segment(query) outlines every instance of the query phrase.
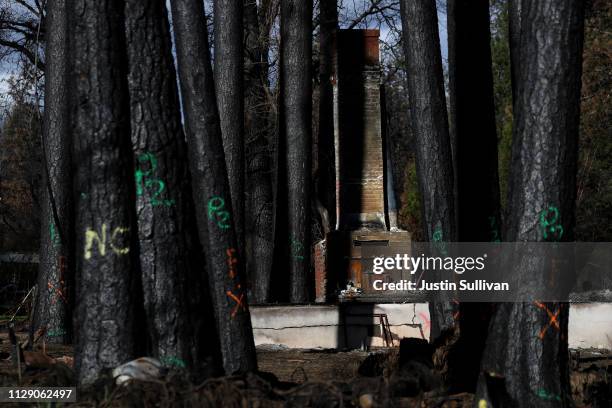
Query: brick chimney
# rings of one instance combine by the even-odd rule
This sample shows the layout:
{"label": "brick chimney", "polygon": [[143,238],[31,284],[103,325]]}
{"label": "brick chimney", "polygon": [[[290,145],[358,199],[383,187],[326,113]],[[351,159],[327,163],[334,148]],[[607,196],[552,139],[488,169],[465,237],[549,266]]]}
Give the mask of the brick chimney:
{"label": "brick chimney", "polygon": [[385,184],[385,168],[381,119],[379,44],[379,30],[338,30],[336,40],[336,80],[334,86],[334,102],[337,196],[337,209],[338,230],[357,230],[365,228],[379,230],[386,230]]}

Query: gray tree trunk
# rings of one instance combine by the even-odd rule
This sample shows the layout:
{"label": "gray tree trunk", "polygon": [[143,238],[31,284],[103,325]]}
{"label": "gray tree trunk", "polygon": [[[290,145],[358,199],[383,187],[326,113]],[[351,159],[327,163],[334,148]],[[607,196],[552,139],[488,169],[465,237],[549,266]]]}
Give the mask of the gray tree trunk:
{"label": "gray tree trunk", "polygon": [[50,343],[68,343],[71,339],[72,326],[71,317],[71,308],[74,298],[73,262],[69,262],[72,222],[72,182],[70,172],[71,160],[70,153],[71,145],[70,110],[68,90],[69,59],[68,42],[68,16],[65,0],[60,0],[47,3],[46,25],[47,29],[45,79],[45,107],[43,129],[43,178],[40,257],[37,294],[33,321],[31,327],[31,336],[40,328],[46,328],[45,340]]}
{"label": "gray tree trunk", "polygon": [[230,190],[224,156],[219,118],[204,15],[203,3],[198,0],[172,0],[172,13],[185,120],[185,129],[188,143],[189,163],[193,180],[192,185],[193,195],[196,199],[196,213],[199,236],[206,255],[209,284],[225,372],[229,374],[256,370],[257,366],[253,336],[242,272],[244,268],[242,260],[238,258],[237,243],[234,232]]}
{"label": "gray tree trunk", "polygon": [[73,29],[70,39],[73,46],[74,109],[73,124],[74,195],[76,202],[76,327],[75,366],[79,383],[84,384],[93,382],[104,369],[114,367],[134,357],[134,310],[133,306],[135,279],[133,256],[137,254],[135,240],[136,234],[133,213],[132,153],[130,139],[128,95],[123,12],[123,1],[97,0],[74,0],[70,25]]}
{"label": "gray tree trunk", "polygon": [[[509,215],[504,236],[506,241],[572,241],[575,218],[575,202],[578,134],[579,125],[584,3],[579,0],[522,0],[519,60],[514,108],[515,117],[508,211]],[[526,407],[547,407],[572,406],[568,362],[568,322],[569,308],[567,303],[503,303],[498,306],[490,328],[478,386],[478,397],[497,407],[521,406]],[[539,286],[546,284],[546,274],[539,264],[531,268],[523,268],[524,280]]]}

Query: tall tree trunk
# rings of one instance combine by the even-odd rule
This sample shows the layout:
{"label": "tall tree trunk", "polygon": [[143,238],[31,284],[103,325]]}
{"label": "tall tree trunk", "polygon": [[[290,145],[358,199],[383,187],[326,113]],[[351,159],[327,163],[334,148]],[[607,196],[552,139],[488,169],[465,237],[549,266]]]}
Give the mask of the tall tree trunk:
{"label": "tall tree trunk", "polygon": [[519,82],[517,75],[519,71],[521,35],[521,13],[523,0],[507,0],[509,3],[508,7],[509,19],[509,36],[510,56],[511,66],[510,64],[512,87],[513,98],[516,98],[516,86]]}
{"label": "tall tree trunk", "polygon": [[289,279],[289,298],[292,303],[308,302],[311,238],[310,216],[312,109],[312,71],[311,67],[312,43],[312,0],[286,0],[281,3],[281,72],[280,81],[281,91],[280,146],[279,155],[281,163],[279,169],[283,181],[284,196],[279,196],[279,200],[286,203],[286,219],[279,221],[287,224],[287,235],[278,239],[282,244],[282,249],[287,260]]}
{"label": "tall tree trunk", "polygon": [[138,228],[140,264],[145,309],[151,346],[149,351],[167,365],[186,366],[192,368],[202,368],[207,353],[205,340],[216,337],[204,334],[206,324],[212,324],[212,313],[207,320],[202,312],[204,306],[202,276],[204,271],[197,233],[187,158],[187,149],[182,128],[176,81],[165,2],[161,0],[126,0],[126,35],[129,66],[128,74],[130,97],[132,143],[135,157],[136,207]]}
{"label": "tall tree trunk", "polygon": [[[267,44],[269,40],[269,32],[264,32],[267,26],[259,24],[259,14],[256,0],[244,0],[245,41],[245,122],[246,178],[245,192],[246,208],[244,221],[245,225],[246,261],[250,300],[255,303],[266,303],[270,301],[271,274],[274,251],[274,202],[272,180],[272,171],[273,167],[271,139],[273,133],[267,96],[268,80],[268,59]],[[269,6],[270,2],[265,3]]]}
{"label": "tall tree trunk", "polygon": [[[528,0],[522,2],[520,47],[515,100],[515,120],[508,211],[509,215],[504,238],[508,241],[572,241],[575,218],[575,197],[582,56],[584,3],[579,0]],[[572,406],[569,382],[568,355],[568,303],[503,303],[498,306],[491,325],[482,364],[477,396],[498,407],[516,406],[535,407]],[[533,268],[523,268],[520,273],[535,286],[545,285],[546,273],[537,265]]]}
{"label": "tall tree trunk", "polygon": [[[449,133],[443,78],[435,0],[403,0],[400,2],[407,72],[407,85],[411,110],[410,118],[416,139],[416,155],[417,173],[422,202],[423,224],[426,236],[431,241],[456,241],[456,233],[453,189],[453,174]],[[443,294],[430,302],[431,325],[431,336],[434,340],[454,326],[453,305]]]}
{"label": "tall tree trunk", "polygon": [[233,212],[233,223],[236,229],[237,249],[241,256],[245,254],[244,245],[244,221],[245,199],[244,192],[245,168],[244,145],[244,97],[243,64],[243,2],[239,0],[214,0],[214,71],[217,101],[220,118],[221,130],[229,180]]}
{"label": "tall tree trunk", "polygon": [[76,262],[77,266],[76,311],[77,338],[75,352],[75,367],[80,384],[93,382],[104,369],[113,367],[134,357],[134,311],[133,302],[134,290],[133,255],[135,251],[133,220],[133,188],[131,171],[132,159],[130,139],[128,95],[123,12],[124,2],[105,0],[74,0],[71,23],[74,64],[74,113],[73,122],[74,195],[76,202]]}
{"label": "tall tree trunk", "polygon": [[68,288],[74,284],[71,263],[67,261],[69,256],[72,222],[70,162],[70,111],[68,91],[68,16],[65,0],[60,0],[47,3],[46,25],[47,29],[45,80],[45,108],[43,128],[43,176],[44,184],[42,193],[41,240],[38,286],[34,317],[31,327],[31,335],[40,328],[46,328],[46,341],[52,343],[68,343],[71,337],[71,306],[73,298],[73,288]]}
{"label": "tall tree trunk", "polygon": [[223,149],[221,131],[215,93],[204,14],[203,3],[198,0],[172,0],[172,10],[185,122],[192,181],[193,196],[197,197],[196,212],[199,236],[206,256],[208,276],[225,372],[229,374],[255,370],[257,365],[251,324],[242,274],[243,262],[238,259],[234,229],[229,185]]}
{"label": "tall tree trunk", "polygon": [[[500,208],[496,129],[490,39],[489,0],[449,0],[447,14],[449,46],[449,87],[451,98],[450,121],[454,124],[457,197],[458,240],[466,242],[500,241]],[[491,304],[461,303],[459,316],[460,336],[455,348],[449,382],[458,389],[474,392],[480,364],[480,356],[485,344]]]}
{"label": "tall tree trunk", "polygon": [[336,32],[338,28],[338,17],[337,0],[322,0],[320,4],[319,63],[319,78],[320,82],[319,93],[319,118],[317,171],[318,175],[317,186],[317,197],[327,211],[330,227],[334,228],[336,224],[336,202],[335,159],[333,107],[333,82],[335,73],[334,66],[334,44]]}

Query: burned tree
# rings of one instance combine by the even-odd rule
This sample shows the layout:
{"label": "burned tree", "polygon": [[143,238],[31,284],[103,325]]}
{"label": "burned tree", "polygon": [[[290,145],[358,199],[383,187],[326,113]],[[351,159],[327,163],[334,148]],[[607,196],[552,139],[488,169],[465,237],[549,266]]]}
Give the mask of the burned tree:
{"label": "burned tree", "polygon": [[43,174],[40,260],[38,278],[38,288],[31,332],[31,337],[39,329],[44,329],[46,340],[52,343],[66,343],[70,342],[71,324],[72,287],[73,283],[69,258],[72,222],[71,199],[72,191],[70,169],[70,112],[68,89],[69,60],[68,43],[68,14],[65,1],[59,0],[47,3],[47,30],[45,80],[45,107],[43,127]]}
{"label": "burned tree", "polygon": [[[456,191],[456,203],[458,240],[466,242],[501,241],[500,197],[498,172],[497,145],[490,39],[489,1],[485,0],[448,0],[448,14],[450,117],[453,132]],[[451,359],[452,373],[448,381],[457,389],[474,391],[479,369],[480,355],[485,343],[491,304],[463,303],[460,305],[459,322],[460,337]]]}
{"label": "burned tree", "polygon": [[74,0],[71,12],[71,53],[73,57],[73,159],[76,218],[74,234],[76,245],[76,331],[75,366],[80,384],[92,383],[104,369],[117,366],[134,356],[134,311],[133,302],[134,286],[133,257],[137,252],[134,244],[133,203],[132,160],[129,123],[129,113],[123,13],[123,3],[109,0]]}
{"label": "burned tree", "polygon": [[274,251],[274,195],[272,181],[273,167],[272,148],[273,126],[268,95],[268,53],[271,19],[267,17],[272,13],[274,0],[264,0],[258,8],[256,0],[245,0],[244,10],[245,76],[245,154],[246,158],[245,211],[244,225],[245,233],[245,247],[247,274],[249,287],[249,299],[255,303],[265,303],[270,301],[271,274]]}
{"label": "burned tree", "polygon": [[[517,80],[514,105],[515,119],[507,222],[504,237],[506,241],[572,241],[575,218],[575,200],[583,28],[584,2],[577,0],[521,0],[520,49],[516,50],[520,64],[514,75]],[[568,303],[541,303],[537,301],[529,303],[503,303],[498,306],[492,321],[484,354],[478,388],[478,396],[494,406],[507,406],[546,407],[572,405],[569,381],[568,352]],[[546,284],[546,273],[538,262],[534,262],[518,272],[538,288]]]}
{"label": "burned tree", "polygon": [[308,301],[308,282],[310,267],[310,236],[311,146],[312,86],[311,51],[312,27],[312,1],[288,0],[281,3],[281,36],[280,113],[279,176],[282,191],[278,198],[284,205],[279,223],[286,223],[286,235],[277,238],[285,265],[288,265],[289,283],[289,300],[296,303]]}
{"label": "burned tree", "polygon": [[136,205],[139,245],[139,261],[150,345],[149,353],[168,365],[187,366],[191,368],[202,368],[206,345],[212,346],[216,336],[204,333],[206,317],[205,289],[201,283],[203,268],[197,234],[187,159],[187,149],[182,128],[176,80],[166,8],[163,0],[142,1],[138,0],[127,0],[125,9],[127,50],[129,66],[128,79],[130,97],[131,131],[134,156]]}
{"label": "burned tree", "polygon": [[[431,241],[456,241],[456,234],[453,189],[453,174],[446,105],[445,99],[435,0],[424,0],[420,1],[402,0],[401,5],[402,28],[407,70],[407,84],[411,124],[416,140],[416,155],[417,173],[421,198],[423,225],[427,239]],[[449,299],[438,298],[430,301],[431,327],[431,338],[435,339],[443,332],[454,326],[453,307]]]}
{"label": "burned tree", "polygon": [[245,177],[244,152],[244,121],[240,119],[244,117],[243,50],[243,4],[241,0],[214,0],[214,72],[217,102],[219,110],[220,123],[232,201],[233,217],[239,253],[244,257],[244,181]]}
{"label": "burned tree", "polygon": [[189,150],[189,163],[193,180],[192,185],[199,236],[204,249],[211,297],[214,309],[218,334],[221,340],[221,353],[226,374],[256,370],[256,359],[254,343],[242,272],[244,267],[242,260],[238,259],[234,229],[229,185],[223,149],[221,131],[208,45],[208,41],[202,2],[197,0],[172,0],[172,11],[185,119],[185,128]]}
{"label": "burned tree", "polygon": [[335,171],[334,126],[333,108],[334,44],[335,35],[338,28],[338,11],[337,0],[322,0],[320,4],[319,65],[319,120],[317,166],[317,178],[316,183],[317,197],[327,212],[329,223],[332,229],[336,224],[336,194]]}

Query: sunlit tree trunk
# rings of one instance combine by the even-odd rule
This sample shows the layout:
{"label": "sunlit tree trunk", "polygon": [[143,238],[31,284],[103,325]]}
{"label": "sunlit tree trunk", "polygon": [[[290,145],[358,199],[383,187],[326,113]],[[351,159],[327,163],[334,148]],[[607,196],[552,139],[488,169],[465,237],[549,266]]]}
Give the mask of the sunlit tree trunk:
{"label": "sunlit tree trunk", "polygon": [[[575,199],[582,57],[584,3],[579,0],[522,0],[520,50],[515,50],[521,63],[514,75],[518,82],[515,86],[513,145],[507,222],[504,237],[506,241],[572,241],[575,218]],[[489,331],[478,387],[478,399],[484,399],[492,406],[555,407],[573,406],[569,384],[568,349],[568,327],[569,305],[565,303],[540,303],[536,301],[521,303],[503,303],[498,306]],[[537,266],[520,271],[535,286],[545,285],[547,273]]]}

